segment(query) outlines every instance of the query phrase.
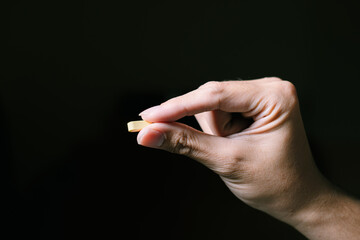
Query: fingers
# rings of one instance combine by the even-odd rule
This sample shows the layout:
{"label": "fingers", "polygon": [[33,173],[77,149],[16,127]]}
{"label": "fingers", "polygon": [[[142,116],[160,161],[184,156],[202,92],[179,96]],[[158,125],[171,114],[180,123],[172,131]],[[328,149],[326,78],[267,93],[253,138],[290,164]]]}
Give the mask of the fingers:
{"label": "fingers", "polygon": [[200,126],[205,125],[210,130],[211,134],[222,136],[226,135],[225,130],[226,126],[230,123],[232,118],[230,113],[225,112],[220,110],[213,110],[215,111],[205,112],[195,115],[195,116]]}
{"label": "fingers", "polygon": [[217,172],[224,166],[227,166],[226,162],[231,160],[229,148],[233,143],[233,140],[206,134],[180,123],[154,123],[142,129],[138,136],[138,144],[145,146],[160,149],[187,156],[200,162],[211,169]]}
{"label": "fingers", "polygon": [[[244,131],[255,133],[256,132],[263,132],[275,128],[284,121],[289,114],[298,104],[296,92],[294,85],[287,81],[283,81],[277,78],[265,78],[261,79],[248,81],[236,81],[210,82],[203,85],[197,89],[181,96],[169,100],[160,105],[148,109],[139,114],[144,120],[152,122],[173,122],[185,116],[195,115],[200,113],[218,110],[230,113],[241,113],[241,117],[250,118],[255,122],[251,126]],[[230,133],[237,129],[242,129],[244,118],[240,121],[232,121],[226,123],[230,123]],[[220,125],[208,123],[205,127],[210,132],[216,133],[216,129],[212,127]],[[228,115],[222,113],[216,116],[228,118]],[[217,121],[215,117],[213,121]],[[223,130],[227,128],[219,128]],[[225,135],[223,133],[218,135]]]}
{"label": "fingers", "polygon": [[219,110],[215,110],[213,111],[200,113],[195,115],[198,122],[203,131],[209,134],[220,136],[228,136],[241,131],[245,129],[250,126],[253,121],[249,118],[245,118],[239,113],[230,113]]}
{"label": "fingers", "polygon": [[190,116],[198,113],[215,110],[221,110],[225,112],[248,112],[254,109],[258,105],[259,97],[259,90],[256,86],[255,80],[251,85],[248,81],[226,81],[224,82],[210,82],[193,91],[178,97],[173,98],[160,105],[153,107],[142,112],[140,115],[143,119],[152,122],[173,122],[185,116]]}
{"label": "fingers", "polygon": [[216,134],[215,134],[211,126],[210,121],[212,120],[211,117],[210,112],[205,112],[197,114],[196,113],[195,117],[201,128],[205,133],[213,135],[218,135]]}

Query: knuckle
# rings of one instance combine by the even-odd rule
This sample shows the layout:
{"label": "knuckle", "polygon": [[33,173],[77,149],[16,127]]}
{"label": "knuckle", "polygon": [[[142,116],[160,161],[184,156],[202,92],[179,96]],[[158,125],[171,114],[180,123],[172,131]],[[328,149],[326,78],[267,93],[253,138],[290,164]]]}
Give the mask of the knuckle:
{"label": "knuckle", "polygon": [[214,87],[214,85],[216,85],[220,82],[216,81],[209,81],[203,84],[198,88],[202,89],[205,88]]}
{"label": "knuckle", "polygon": [[200,89],[204,89],[206,91],[205,94],[217,104],[218,108],[219,108],[221,103],[221,99],[225,89],[225,84],[227,83],[216,81],[210,81],[201,86]]}
{"label": "knuckle", "polygon": [[282,81],[283,81],[281,78],[277,77],[266,77],[263,79],[269,81],[274,82],[279,81],[277,82]]}
{"label": "knuckle", "polygon": [[283,109],[291,109],[296,105],[298,101],[297,96],[296,89],[293,83],[290,82],[285,80],[281,80],[283,81],[278,81],[271,84],[274,84],[272,90],[270,94],[272,97],[272,99],[281,105]]}
{"label": "knuckle", "polygon": [[281,78],[277,77],[270,77],[271,80],[276,81],[283,81]]}
{"label": "knuckle", "polygon": [[194,138],[190,135],[184,132],[180,132],[174,136],[174,141],[170,150],[171,152],[187,156],[191,156],[194,150],[193,149],[195,145],[194,142],[195,142]]}
{"label": "knuckle", "polygon": [[292,106],[296,104],[297,102],[297,94],[296,89],[293,83],[292,83],[288,81],[282,81],[280,82],[281,86],[281,92],[285,99],[288,104]]}
{"label": "knuckle", "polygon": [[290,97],[296,96],[296,89],[293,83],[292,83],[288,81],[281,81],[280,84],[281,84],[281,88],[284,94],[288,96],[292,96]]}
{"label": "knuckle", "polygon": [[223,89],[223,83],[218,81],[210,81],[200,86],[200,89],[207,89],[211,95],[218,95],[222,93]]}

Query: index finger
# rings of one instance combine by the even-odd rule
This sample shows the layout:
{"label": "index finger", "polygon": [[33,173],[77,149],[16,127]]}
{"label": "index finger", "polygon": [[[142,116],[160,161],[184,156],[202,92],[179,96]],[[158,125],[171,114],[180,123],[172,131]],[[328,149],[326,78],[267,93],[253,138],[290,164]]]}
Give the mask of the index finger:
{"label": "index finger", "polygon": [[220,110],[228,112],[248,112],[255,108],[258,104],[258,97],[257,97],[259,90],[254,86],[256,81],[226,81],[222,82],[208,82],[197,89],[183,95],[171,99],[157,106],[148,109],[139,114],[145,120],[152,122],[172,122],[186,116],[191,116],[203,112],[215,110]]}

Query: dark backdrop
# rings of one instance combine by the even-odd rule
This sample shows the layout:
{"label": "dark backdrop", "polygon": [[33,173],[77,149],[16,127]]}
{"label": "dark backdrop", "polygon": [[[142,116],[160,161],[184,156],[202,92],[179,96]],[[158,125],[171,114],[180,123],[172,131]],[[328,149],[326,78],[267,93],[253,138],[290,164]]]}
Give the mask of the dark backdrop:
{"label": "dark backdrop", "polygon": [[[355,2],[343,0],[281,1],[224,0],[220,1],[181,1],[17,1],[1,6],[0,129],[1,217],[5,222],[0,233],[10,239],[30,238],[35,239],[85,239],[91,237],[105,239],[305,239],[290,227],[242,203],[233,196],[215,174],[196,162],[184,157],[138,146],[135,134],[127,133],[126,122],[138,119],[139,112],[168,98],[187,92],[210,80],[251,79],[267,76],[276,76],[292,81],[297,88],[305,125],[315,158],[322,172],[336,184],[355,196],[360,197],[359,127],[358,96],[360,40],[359,9]],[[193,118],[182,120],[197,128]]]}

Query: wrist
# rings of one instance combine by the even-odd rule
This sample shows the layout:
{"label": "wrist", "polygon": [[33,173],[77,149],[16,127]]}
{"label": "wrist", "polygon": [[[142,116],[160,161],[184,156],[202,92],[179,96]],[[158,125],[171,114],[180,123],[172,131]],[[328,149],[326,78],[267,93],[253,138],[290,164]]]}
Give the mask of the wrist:
{"label": "wrist", "polygon": [[324,188],[307,204],[301,209],[295,213],[289,221],[290,225],[291,225],[310,239],[318,240],[327,239],[325,240],[338,239],[359,239],[360,233],[359,227],[360,225],[360,202],[357,200],[349,196],[337,188],[326,181]]}

